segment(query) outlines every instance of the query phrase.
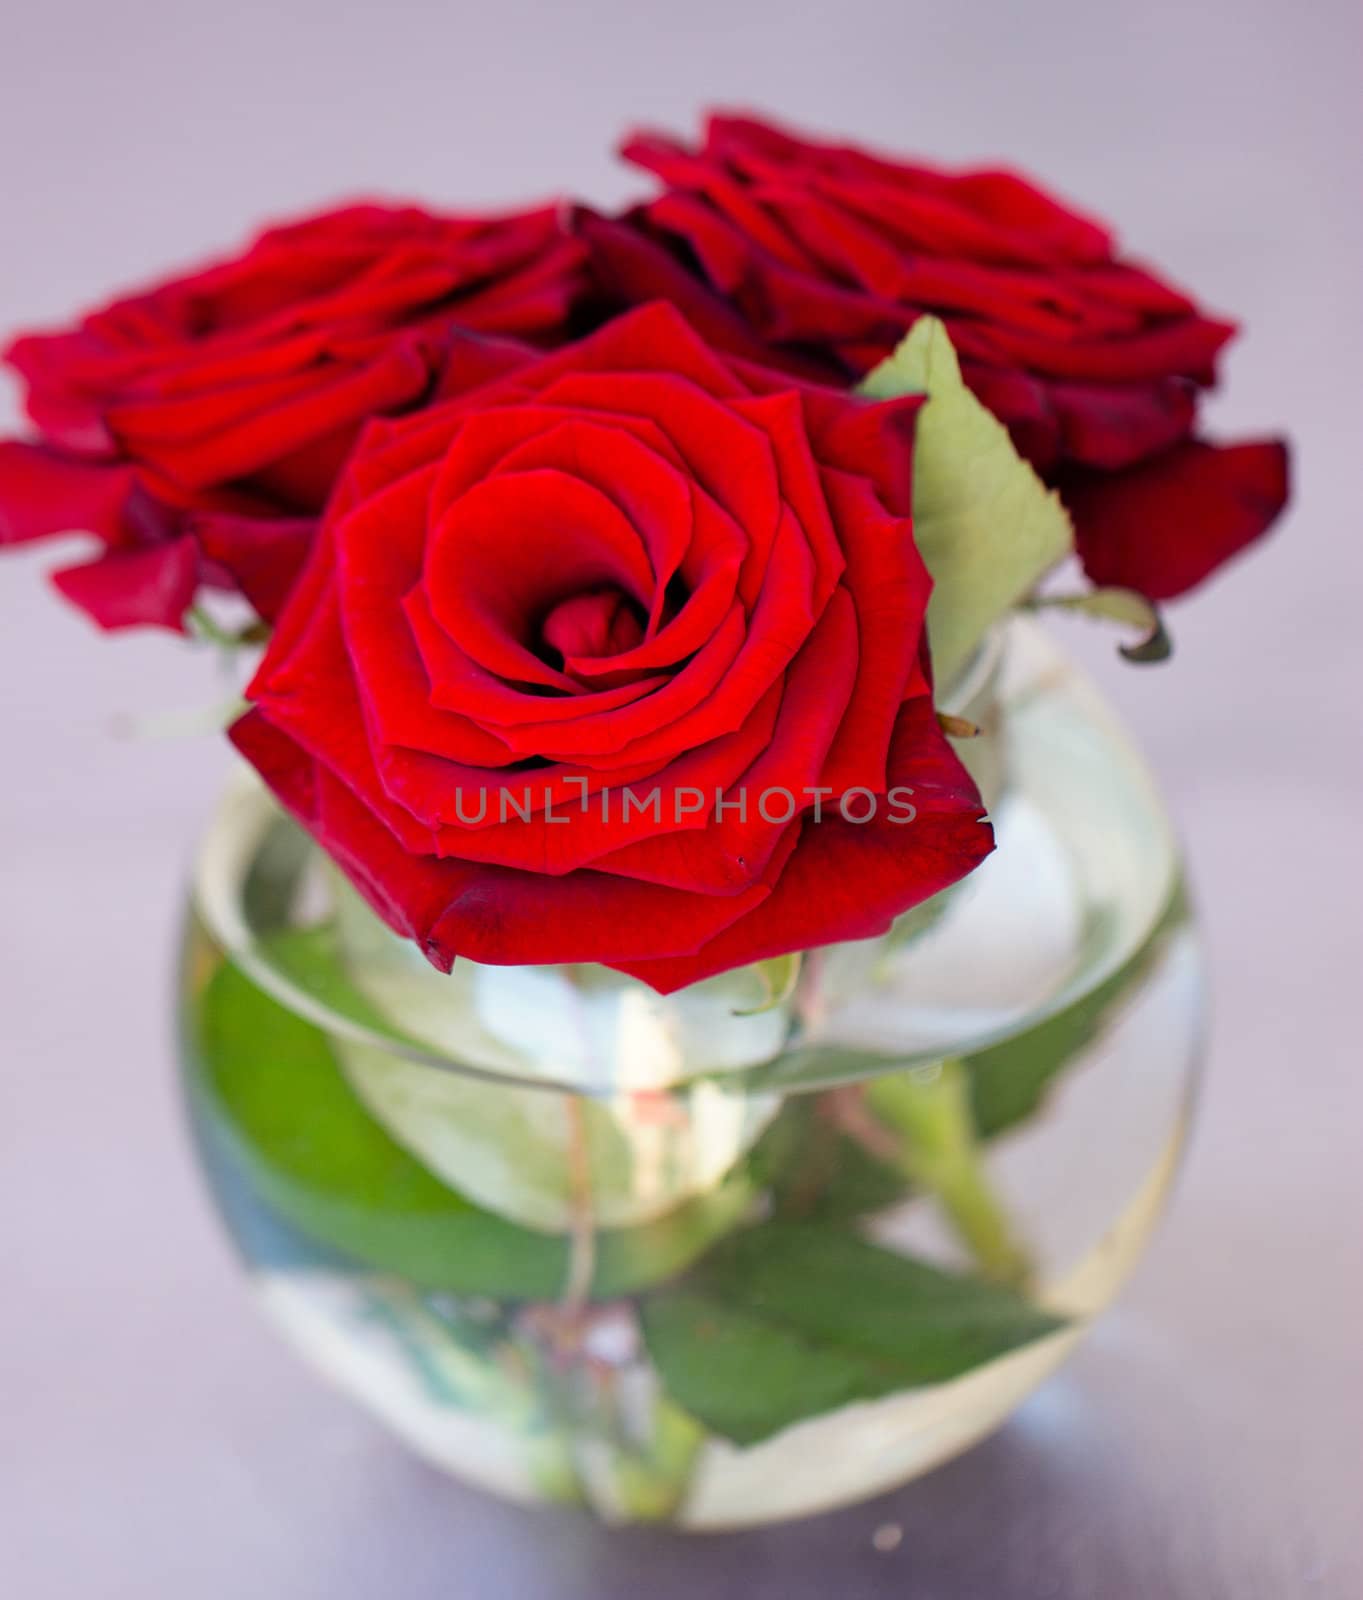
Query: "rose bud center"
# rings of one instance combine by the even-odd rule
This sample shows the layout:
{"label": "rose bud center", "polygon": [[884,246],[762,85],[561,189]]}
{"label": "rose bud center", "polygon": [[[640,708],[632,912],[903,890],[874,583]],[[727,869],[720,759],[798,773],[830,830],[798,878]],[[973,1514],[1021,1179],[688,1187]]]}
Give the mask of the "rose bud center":
{"label": "rose bud center", "polygon": [[646,618],[635,600],[616,586],[610,586],[574,595],[554,605],[541,624],[541,638],[546,649],[562,661],[584,658],[598,659],[616,656],[639,645],[645,637]]}

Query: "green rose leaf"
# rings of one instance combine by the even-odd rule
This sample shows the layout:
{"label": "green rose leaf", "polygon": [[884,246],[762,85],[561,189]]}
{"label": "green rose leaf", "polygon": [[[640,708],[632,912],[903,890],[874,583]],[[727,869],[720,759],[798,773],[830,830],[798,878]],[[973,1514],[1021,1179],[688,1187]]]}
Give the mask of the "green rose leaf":
{"label": "green rose leaf", "polygon": [[389,1039],[399,1046],[424,1052],[427,1048],[420,1041],[401,1032],[349,978],[341,962],[334,924],[324,923],[313,927],[277,932],[262,942],[272,967],[305,996],[327,1012],[356,1025],[367,1034]]}
{"label": "green rose leaf", "polygon": [[885,1164],[835,1125],[814,1095],[791,1096],[752,1151],[750,1167],[757,1184],[769,1192],[774,1215],[783,1220],[839,1222],[884,1210],[904,1199],[914,1185],[904,1172]]}
{"label": "green rose leaf", "polygon": [[1133,590],[1117,587],[1102,587],[1076,594],[1046,596],[1032,602],[1036,609],[1061,610],[1130,627],[1138,632],[1136,643],[1118,645],[1119,652],[1125,659],[1140,664],[1158,663],[1169,659],[1173,651],[1173,644],[1159,611],[1149,599]]}
{"label": "green rose leaf", "polygon": [[642,1321],[647,1347],[671,1398],[714,1432],[740,1445],[755,1444],[808,1417],[899,1391],[944,1382],[1063,1328],[1065,1323],[1004,1288],[953,1274],[877,1247],[845,1231],[826,1225],[773,1223],[742,1231],[716,1248],[682,1286],[650,1295],[642,1305]]}
{"label": "green rose leaf", "polygon": [[[554,1299],[562,1292],[570,1268],[567,1239],[521,1228],[480,1208],[429,1173],[368,1114],[343,1075],[324,1034],[257,988],[235,965],[224,962],[204,985],[190,1019],[190,1103],[220,1157],[228,1158],[263,1202],[307,1238],[367,1265],[402,1275],[419,1287],[510,1298]],[[631,1293],[683,1271],[712,1241],[736,1225],[751,1199],[750,1181],[742,1175],[640,1227],[603,1230],[597,1236],[592,1295],[605,1298]]]}
{"label": "green rose leaf", "polygon": [[921,392],[929,396],[917,419],[913,466],[913,513],[916,543],[935,582],[927,615],[937,682],[945,685],[959,671],[991,625],[1026,597],[1040,577],[1073,548],[1073,527],[1060,499],[1019,455],[1005,428],[967,388],[947,332],[939,319],[921,316],[897,349],[862,381],[859,392],[881,400]]}

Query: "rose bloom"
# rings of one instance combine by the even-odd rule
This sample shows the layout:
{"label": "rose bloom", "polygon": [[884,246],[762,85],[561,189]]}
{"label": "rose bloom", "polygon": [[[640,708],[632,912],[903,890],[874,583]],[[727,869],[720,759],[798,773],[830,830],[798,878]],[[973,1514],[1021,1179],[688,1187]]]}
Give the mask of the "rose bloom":
{"label": "rose bloom", "polygon": [[[232,737],[284,803],[348,873],[383,918],[446,970],[459,955],[490,963],[602,962],[666,991],[754,959],[883,931],[896,915],[965,875],[993,846],[977,791],[940,731],[933,706],[923,617],[931,583],[912,539],[909,474],[916,396],[876,404],[716,355],[673,308],[654,304],[551,356],[519,356],[516,370],[470,394],[365,432],[331,501],[306,571],[284,609]],[[887,802],[911,794],[911,820]]]}
{"label": "rose bloom", "polygon": [[1075,522],[1079,554],[1094,583],[1130,586],[1158,600],[1180,594],[1265,531],[1287,500],[1287,457],[1278,441],[1215,446],[1196,437],[1197,392],[1213,384],[1218,353],[1235,331],[1154,274],[1117,254],[1110,231],[1005,170],[951,173],[799,137],[748,117],[713,116],[697,149],[653,132],[631,136],[622,153],[660,178],[665,192],[619,220],[580,214],[578,229],[593,247],[598,275],[618,304],[669,297],[719,346],[843,383],[856,381],[890,353],[921,312],[944,319],[971,387],[1009,428],[1018,447],[1061,492]]}
{"label": "rose bloom", "polygon": [[149,623],[178,628],[201,582],[241,590],[264,618],[274,616],[301,564],[318,514],[361,424],[374,415],[398,413],[481,376],[475,351],[463,340],[459,370],[450,370],[451,339],[464,330],[549,343],[560,341],[583,284],[583,246],[567,237],[555,207],[496,217],[443,217],[408,206],[360,204],[266,230],[244,253],[112,303],[68,330],[21,336],[6,357],[26,386],[26,407],[39,439],[0,443],[0,545],[76,530],[95,534],[106,548],[98,558],[55,575],[61,591],[106,628]]}

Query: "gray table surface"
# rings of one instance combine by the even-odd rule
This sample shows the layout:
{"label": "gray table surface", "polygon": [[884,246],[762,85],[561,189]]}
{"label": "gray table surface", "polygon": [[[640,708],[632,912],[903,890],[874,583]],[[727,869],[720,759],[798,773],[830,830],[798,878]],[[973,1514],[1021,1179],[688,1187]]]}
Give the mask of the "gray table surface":
{"label": "gray table surface", "polygon": [[[0,72],[0,323],[41,320],[232,237],[257,216],[365,187],[474,202],[572,187],[611,202],[631,191],[606,151],[627,119],[685,122],[699,99],[745,101],[943,157],[1008,156],[1124,222],[1127,238],[1251,326],[1214,417],[1228,431],[1289,424],[1299,445],[1296,512],[1262,555],[1174,614],[1180,660],[1161,672],[1122,670],[1092,635],[1073,635],[1151,752],[1188,841],[1208,915],[1218,1014],[1210,1079],[1191,1159],[1170,1217],[1121,1303],[1067,1368],[996,1437],[934,1475],[868,1507],[764,1533],[695,1539],[601,1532],[572,1516],[526,1514],[440,1480],[299,1367],[255,1315],[195,1180],[174,1101],[167,996],[177,897],[188,855],[226,763],[217,742],[130,741],[128,715],[210,703],[219,689],[209,665],[158,639],[103,640],[40,592],[38,559],[0,561],[0,1283],[0,1590],[21,1599],[416,1597],[837,1596],[1265,1600],[1363,1594],[1360,975],[1360,381],[1363,323],[1357,4],[951,4],[600,0],[584,10],[547,5],[207,5],[56,0],[7,18]],[[903,1530],[890,1554],[871,1543],[886,1522]]]}

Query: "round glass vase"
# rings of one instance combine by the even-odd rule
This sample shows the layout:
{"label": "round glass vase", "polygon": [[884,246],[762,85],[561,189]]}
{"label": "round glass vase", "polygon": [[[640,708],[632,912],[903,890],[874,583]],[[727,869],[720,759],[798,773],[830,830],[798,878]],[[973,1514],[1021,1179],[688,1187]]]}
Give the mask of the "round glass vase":
{"label": "round glass vase", "polygon": [[1184,1138],[1202,1028],[1201,966],[1169,823],[1145,769],[1101,700],[1034,624],[1015,621],[984,650],[946,702],[984,730],[961,748],[989,801],[999,847],[971,878],[903,918],[885,937],[728,973],[667,997],[599,966],[502,968],[461,961],[444,977],[379,921],[248,773],[235,780],[203,844],[186,922],[180,996],[186,1098],[206,1178],[264,1310],[302,1355],[433,1463],[486,1489],[527,1501],[583,1503],[608,1521],[653,1520],[704,1530],[803,1516],[882,1491],[945,1460],[995,1428],[1067,1355],[1125,1278],[1155,1222]]}

